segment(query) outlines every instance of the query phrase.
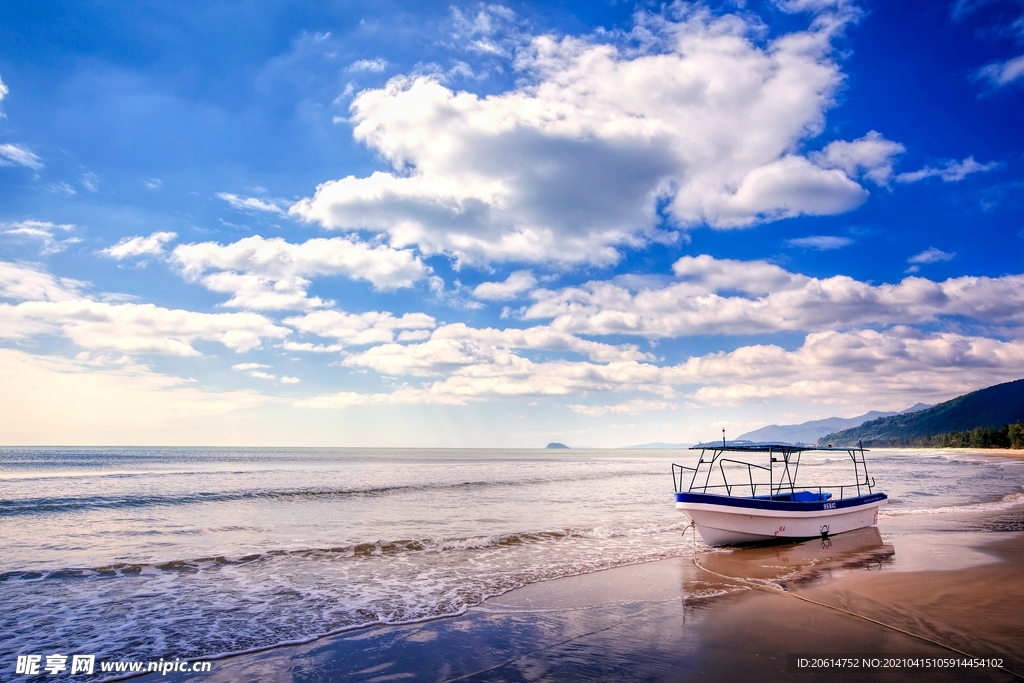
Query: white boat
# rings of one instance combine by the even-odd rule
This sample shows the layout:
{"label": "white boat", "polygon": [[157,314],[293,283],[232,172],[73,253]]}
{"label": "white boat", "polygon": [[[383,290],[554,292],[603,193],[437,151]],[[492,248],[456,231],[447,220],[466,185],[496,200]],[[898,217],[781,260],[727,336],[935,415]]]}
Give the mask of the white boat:
{"label": "white boat", "polygon": [[[677,509],[689,516],[704,541],[711,546],[740,544],[781,539],[801,539],[828,536],[876,525],[879,507],[887,502],[887,495],[874,491],[874,480],[868,476],[863,447],[816,447],[774,443],[726,442],[699,444],[690,449],[701,451],[696,467],[672,464]],[[853,483],[818,485],[798,488],[796,482],[802,453],[844,453],[850,457],[854,471]]]}

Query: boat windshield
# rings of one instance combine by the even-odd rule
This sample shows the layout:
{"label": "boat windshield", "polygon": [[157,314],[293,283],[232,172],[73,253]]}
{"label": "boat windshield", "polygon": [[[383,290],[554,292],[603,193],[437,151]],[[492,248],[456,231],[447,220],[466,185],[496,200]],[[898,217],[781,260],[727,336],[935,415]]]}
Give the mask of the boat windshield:
{"label": "boat windshield", "polygon": [[[672,464],[675,491],[801,502],[848,498],[872,493],[875,482],[868,474],[863,447],[823,447],[794,445],[781,443],[715,442],[695,445],[689,450],[700,451],[696,466]],[[847,455],[853,468],[853,477],[841,483],[812,482],[809,486],[796,484],[802,456],[806,452],[841,454]]]}

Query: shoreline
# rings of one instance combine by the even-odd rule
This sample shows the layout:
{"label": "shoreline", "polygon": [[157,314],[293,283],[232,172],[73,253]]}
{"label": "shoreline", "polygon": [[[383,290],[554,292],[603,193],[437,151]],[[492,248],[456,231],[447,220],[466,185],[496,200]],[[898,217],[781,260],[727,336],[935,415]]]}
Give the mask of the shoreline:
{"label": "shoreline", "polygon": [[[212,674],[137,677],[141,681],[228,681],[246,679],[275,681],[496,680],[628,679],[643,680],[730,680],[742,675],[772,681],[854,680],[865,672],[788,671],[786,658],[799,653],[896,655],[959,656],[944,648],[855,617],[794,599],[792,595],[762,591],[700,571],[689,555],[527,585],[486,601],[460,614],[413,624],[369,627],[215,660]],[[889,518],[877,526],[822,540],[703,553],[700,563],[719,574],[775,583],[800,596],[838,607],[945,644],[972,655],[1003,658],[1005,667],[1020,673],[1024,667],[1024,628],[1017,614],[1024,597],[1024,509],[1024,505],[995,513],[929,515],[927,519]],[[928,680],[1014,680],[1011,675],[996,669],[944,669],[911,671],[894,669],[871,671],[872,680],[905,680],[927,675]]]}

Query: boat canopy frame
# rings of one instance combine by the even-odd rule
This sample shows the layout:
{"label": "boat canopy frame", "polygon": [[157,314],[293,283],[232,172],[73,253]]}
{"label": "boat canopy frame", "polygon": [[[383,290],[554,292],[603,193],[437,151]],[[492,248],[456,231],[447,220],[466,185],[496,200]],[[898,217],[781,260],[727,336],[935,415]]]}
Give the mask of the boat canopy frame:
{"label": "boat canopy frame", "polygon": [[[713,443],[693,445],[689,450],[701,450],[696,468],[672,463],[674,486],[676,493],[684,492],[722,495],[721,489],[725,490],[724,496],[735,497],[776,499],[783,496],[794,497],[797,492],[797,479],[802,453],[810,451],[832,453],[846,453],[851,459],[854,469],[854,482],[834,485],[800,486],[801,490],[817,491],[819,499],[832,496],[825,490],[838,491],[838,499],[863,495],[872,493],[876,482],[868,474],[864,454],[866,450],[861,443],[854,447],[826,447],[795,445],[780,443]],[[747,467],[747,482],[731,483],[726,474],[725,463]],[[745,460],[723,457],[726,453],[761,454],[767,455],[767,466]],[[768,483],[754,481],[754,470],[767,471]],[[722,478],[723,484],[710,484],[716,463]],[[684,489],[685,474],[692,472],[688,487]],[[758,496],[758,489],[768,488],[767,495]],[[697,481],[703,472],[703,482]]]}

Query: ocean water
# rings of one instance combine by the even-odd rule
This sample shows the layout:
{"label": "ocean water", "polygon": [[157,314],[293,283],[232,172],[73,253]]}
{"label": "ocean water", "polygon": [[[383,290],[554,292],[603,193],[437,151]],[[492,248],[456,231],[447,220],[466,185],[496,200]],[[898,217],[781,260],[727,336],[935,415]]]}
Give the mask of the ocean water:
{"label": "ocean water", "polygon": [[[95,654],[98,660],[200,659],[297,642],[366,625],[406,623],[458,614],[490,597],[531,583],[688,554],[693,547],[680,537],[689,520],[674,509],[670,462],[692,463],[696,456],[688,451],[487,450],[0,448],[0,670],[8,670],[18,654]],[[868,453],[869,472],[890,500],[880,519],[947,512],[1009,508],[1024,501],[1024,461],[958,452],[880,450]],[[806,455],[798,477],[805,483],[850,478],[848,458]]]}

